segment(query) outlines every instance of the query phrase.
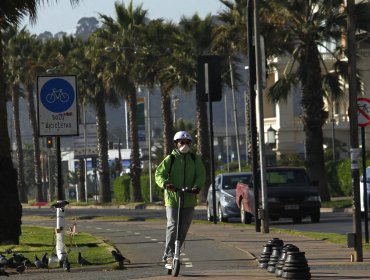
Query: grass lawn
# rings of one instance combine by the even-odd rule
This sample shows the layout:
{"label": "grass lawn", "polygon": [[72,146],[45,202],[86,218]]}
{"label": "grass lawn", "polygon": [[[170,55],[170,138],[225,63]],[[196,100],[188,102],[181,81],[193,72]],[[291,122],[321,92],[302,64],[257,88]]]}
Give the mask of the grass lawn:
{"label": "grass lawn", "polygon": [[[65,234],[64,242],[67,245],[68,259],[72,267],[78,266],[77,259],[78,252],[81,252],[82,256],[94,265],[112,265],[114,262],[110,252],[114,247],[103,240],[87,233],[79,232],[71,239],[70,235]],[[44,227],[28,226],[22,225],[22,234],[20,238],[20,245],[4,245],[0,246],[0,253],[4,252],[5,249],[10,249],[14,252],[20,253],[27,258],[33,263],[34,257],[36,254],[41,260],[41,257],[46,251],[50,258],[51,253],[55,251],[54,228]],[[50,267],[59,267],[57,263]],[[8,259],[11,255],[4,254]]]}

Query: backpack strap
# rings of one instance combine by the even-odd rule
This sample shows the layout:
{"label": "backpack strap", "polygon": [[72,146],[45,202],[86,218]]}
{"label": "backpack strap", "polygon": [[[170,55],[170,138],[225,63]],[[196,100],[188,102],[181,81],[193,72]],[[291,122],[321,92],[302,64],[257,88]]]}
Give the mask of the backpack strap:
{"label": "backpack strap", "polygon": [[170,161],[171,159],[170,163],[170,167],[168,173],[169,175],[171,173],[173,162],[174,164],[175,156],[172,154],[170,154]]}

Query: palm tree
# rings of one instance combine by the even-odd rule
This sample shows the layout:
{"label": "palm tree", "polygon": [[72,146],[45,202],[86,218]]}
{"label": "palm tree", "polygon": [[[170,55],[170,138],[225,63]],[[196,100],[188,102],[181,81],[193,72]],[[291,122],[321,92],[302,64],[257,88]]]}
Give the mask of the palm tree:
{"label": "palm tree", "polygon": [[29,32],[24,30],[25,31],[20,32],[18,37],[19,43],[18,51],[19,59],[19,64],[21,65],[20,80],[25,90],[25,95],[27,103],[29,119],[32,131],[32,139],[34,147],[35,182],[36,186],[36,202],[44,201],[42,186],[41,171],[40,148],[40,140],[38,136],[38,132],[35,103],[35,78],[40,70],[38,63],[38,51],[41,47],[41,41],[37,40],[35,35],[31,35]]}
{"label": "palm tree", "polygon": [[270,24],[270,30],[278,30],[284,34],[281,38],[281,45],[291,58],[291,60],[277,82],[270,89],[268,94],[271,101],[276,102],[286,100],[287,95],[290,91],[292,84],[300,84],[301,94],[302,119],[305,135],[306,157],[305,164],[312,179],[319,182],[319,188],[322,201],[331,200],[326,179],[323,145],[323,135],[322,128],[328,117],[328,113],[325,108],[324,97],[327,91],[333,96],[340,96],[343,92],[341,91],[338,68],[330,73],[318,48],[323,47],[338,61],[337,65],[341,65],[340,61],[342,57],[326,47],[325,43],[330,42],[338,43],[343,35],[342,31],[345,23],[346,16],[343,10],[344,1],[337,0],[321,1],[290,1],[277,0],[269,2],[262,12],[270,15],[267,23]]}
{"label": "palm tree", "polygon": [[[181,32],[177,44],[179,47],[175,54],[176,62],[168,72],[167,76],[174,76],[179,86],[187,92],[190,92],[196,86],[196,73],[197,57],[206,54],[211,54],[211,49],[213,37],[213,31],[214,25],[211,15],[208,15],[204,18],[200,18],[199,14],[195,14],[191,17],[182,17],[179,26]],[[197,133],[196,137],[197,141],[197,149],[205,164],[207,177],[206,180],[206,186],[209,186],[211,180],[210,173],[210,160],[209,139],[207,109],[206,103],[201,100],[200,96],[196,95],[197,127]],[[203,189],[201,192],[200,197],[203,202],[206,198],[207,190]]]}
{"label": "palm tree", "polygon": [[237,0],[233,1],[227,0],[220,0],[220,2],[226,7],[217,15],[217,19],[222,22],[216,26],[215,31],[214,46],[218,52],[227,54],[232,55],[246,55],[248,51],[247,46],[247,31],[246,27],[247,23],[247,16],[246,12],[247,4],[248,0]]}
{"label": "palm tree", "polygon": [[5,53],[5,62],[9,65],[8,72],[8,77],[7,79],[11,85],[10,90],[12,98],[12,105],[13,121],[16,143],[17,174],[17,183],[19,195],[20,202],[24,203],[28,202],[27,194],[28,188],[25,182],[24,169],[24,157],[23,153],[22,140],[19,116],[19,98],[24,96],[19,77],[20,75],[19,70],[23,68],[18,58],[20,58],[19,53],[19,41],[17,40],[20,34],[16,28],[9,28],[7,34],[11,33],[11,38],[8,39],[8,47]]}
{"label": "palm tree", "polygon": [[113,86],[120,95],[124,97],[128,104],[129,112],[129,123],[131,151],[130,158],[130,173],[133,189],[133,193],[132,202],[142,201],[142,197],[140,181],[141,165],[140,161],[139,144],[137,121],[137,97],[136,95],[138,84],[134,74],[139,51],[142,41],[143,28],[146,23],[147,10],[142,9],[142,5],[134,7],[131,1],[126,8],[124,4],[115,3],[116,16],[116,20],[104,15],[100,15],[104,23],[99,35],[106,45],[108,50],[111,50],[111,62],[106,65],[106,70],[103,78],[106,84]]}
{"label": "palm tree", "polygon": [[108,102],[117,103],[114,92],[111,87],[107,87],[104,78],[105,66],[108,62],[107,58],[107,54],[104,47],[103,41],[99,39],[99,30],[90,37],[88,43],[85,48],[85,56],[80,58],[79,63],[77,67],[81,68],[80,84],[83,84],[80,99],[85,104],[90,103],[94,106],[96,113],[96,120],[98,143],[98,164],[99,186],[99,202],[111,202],[110,175],[108,157],[108,140],[105,104]]}
{"label": "palm tree", "polygon": [[[0,244],[7,243],[19,244],[19,237],[21,234],[21,219],[22,211],[18,196],[17,183],[17,177],[13,165],[11,157],[11,148],[7,122],[6,97],[5,91],[6,83],[4,73],[3,41],[1,36],[4,30],[11,25],[18,25],[24,16],[29,15],[31,20],[35,20],[37,15],[37,9],[41,1],[34,0],[28,1],[22,1],[4,0],[1,5],[0,18],[0,99],[0,187],[0,196],[2,199],[2,203],[0,203],[0,222],[3,229],[0,233]],[[77,3],[79,0],[71,0],[71,3]]]}
{"label": "palm tree", "polygon": [[[172,73],[170,69],[173,63],[175,50],[176,46],[175,41],[178,34],[178,28],[170,22],[164,23],[162,19],[150,21],[145,30],[144,41],[145,39],[145,47],[141,48],[139,59],[140,59],[140,66],[138,69],[138,79],[148,86],[150,91],[152,92],[157,84],[160,88],[161,98],[161,112],[163,123],[163,130],[164,154],[166,155],[170,154],[173,148],[173,138],[174,132],[171,105],[171,98],[170,93],[178,84],[173,83],[174,79],[169,80],[168,73]],[[166,42],[165,46],[162,42]]]}
{"label": "palm tree", "polygon": [[[217,18],[220,23],[216,25],[213,43],[213,49],[220,55],[226,58],[225,61],[229,61],[229,66],[232,70],[233,77],[231,75],[231,71],[227,71],[223,76],[223,83],[227,85],[232,91],[231,77],[232,79],[236,90],[241,79],[240,71],[236,71],[236,63],[239,63],[248,54],[247,37],[247,4],[249,0],[237,0],[233,1],[227,0],[219,0],[225,7],[217,16]],[[250,116],[250,92],[245,90],[245,97],[246,103],[244,107],[245,109],[246,130],[248,136],[246,149],[249,156],[252,152],[251,147],[252,140],[251,136],[252,132],[250,124],[251,119]]]}

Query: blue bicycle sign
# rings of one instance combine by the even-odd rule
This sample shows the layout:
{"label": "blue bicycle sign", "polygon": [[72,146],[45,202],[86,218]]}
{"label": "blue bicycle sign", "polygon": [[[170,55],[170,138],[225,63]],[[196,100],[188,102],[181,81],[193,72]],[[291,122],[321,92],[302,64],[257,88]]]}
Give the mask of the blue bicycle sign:
{"label": "blue bicycle sign", "polygon": [[40,94],[40,100],[44,107],[48,110],[55,113],[59,113],[64,112],[70,108],[73,104],[75,99],[75,92],[73,88],[70,83],[63,79],[58,78],[54,78],[46,82],[41,89]]}

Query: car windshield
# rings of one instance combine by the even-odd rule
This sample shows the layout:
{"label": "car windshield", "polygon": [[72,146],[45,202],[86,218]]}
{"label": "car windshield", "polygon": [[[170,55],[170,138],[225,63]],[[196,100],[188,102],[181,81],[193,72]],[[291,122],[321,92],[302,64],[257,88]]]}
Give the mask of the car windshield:
{"label": "car windshield", "polygon": [[236,186],[238,182],[245,183],[249,183],[251,179],[252,174],[239,174],[241,175],[236,175],[224,176],[223,180],[222,189],[227,190],[236,189]]}
{"label": "car windshield", "polygon": [[267,172],[266,176],[267,180],[267,186],[270,187],[291,186],[293,186],[302,187],[309,186],[310,184],[309,178],[304,170],[272,170]]}

